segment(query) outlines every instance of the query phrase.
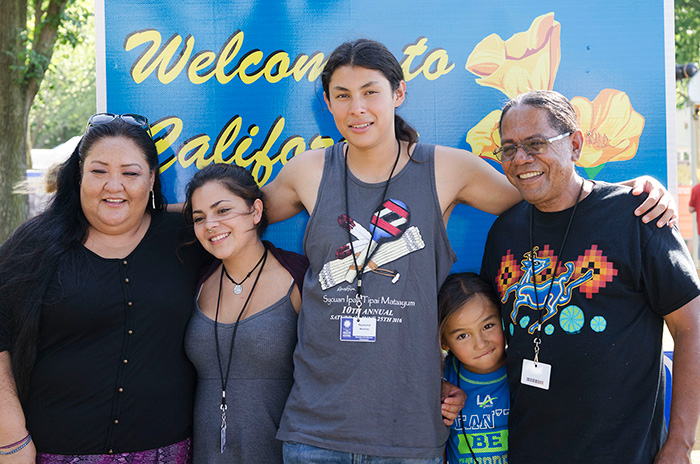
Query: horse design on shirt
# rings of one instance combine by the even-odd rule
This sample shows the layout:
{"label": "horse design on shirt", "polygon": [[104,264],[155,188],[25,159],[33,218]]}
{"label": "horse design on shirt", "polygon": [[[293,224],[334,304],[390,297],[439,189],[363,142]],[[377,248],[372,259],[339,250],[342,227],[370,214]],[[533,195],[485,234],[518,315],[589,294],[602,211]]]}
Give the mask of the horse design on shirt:
{"label": "horse design on shirt", "polygon": [[[521,268],[524,272],[518,282],[508,287],[502,297],[502,304],[508,300],[510,293],[515,292],[516,299],[513,304],[513,309],[510,316],[513,323],[516,323],[517,314],[521,306],[526,306],[536,311],[538,306],[546,311],[542,319],[542,325],[557,314],[559,306],[567,305],[571,299],[573,290],[593,277],[593,270],[589,269],[585,274],[571,282],[569,280],[573,274],[575,267],[574,262],[565,262],[566,270],[559,275],[555,275],[549,280],[533,285],[533,276],[537,276],[550,267],[551,257],[537,258],[538,247],[534,247],[533,251],[524,253],[524,258],[521,264]],[[539,320],[535,320],[528,328],[528,333],[533,334],[540,326]],[[551,294],[547,295],[551,284]]]}

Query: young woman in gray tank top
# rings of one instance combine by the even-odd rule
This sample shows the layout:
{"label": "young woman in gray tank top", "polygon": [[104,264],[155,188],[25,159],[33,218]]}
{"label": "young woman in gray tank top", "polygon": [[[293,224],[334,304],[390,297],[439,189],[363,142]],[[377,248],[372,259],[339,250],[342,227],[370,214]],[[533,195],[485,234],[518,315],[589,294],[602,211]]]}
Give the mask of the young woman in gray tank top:
{"label": "young woman in gray tank top", "polygon": [[240,166],[219,164],[209,166],[195,174],[187,189],[185,209],[186,218],[194,225],[195,235],[204,248],[218,259],[203,272],[195,301],[195,308],[185,336],[186,353],[196,368],[198,379],[195,397],[193,445],[193,463],[244,463],[253,462],[282,463],[282,443],[275,438],[283,408],[293,382],[292,354],[296,341],[297,314],[301,303],[301,282],[308,263],[304,256],[277,249],[260,238],[267,222],[260,191],[251,174]]}

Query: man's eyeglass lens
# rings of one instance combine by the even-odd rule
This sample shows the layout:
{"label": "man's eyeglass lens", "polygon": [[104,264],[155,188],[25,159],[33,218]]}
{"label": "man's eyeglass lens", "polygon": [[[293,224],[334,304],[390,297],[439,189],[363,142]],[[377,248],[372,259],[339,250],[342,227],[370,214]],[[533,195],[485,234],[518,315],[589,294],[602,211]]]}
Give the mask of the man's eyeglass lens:
{"label": "man's eyeglass lens", "polygon": [[518,148],[522,148],[528,155],[533,156],[544,153],[548,147],[550,143],[561,139],[571,134],[571,131],[548,139],[541,138],[531,139],[519,144],[510,144],[499,147],[493,152],[499,161],[510,161],[515,157]]}

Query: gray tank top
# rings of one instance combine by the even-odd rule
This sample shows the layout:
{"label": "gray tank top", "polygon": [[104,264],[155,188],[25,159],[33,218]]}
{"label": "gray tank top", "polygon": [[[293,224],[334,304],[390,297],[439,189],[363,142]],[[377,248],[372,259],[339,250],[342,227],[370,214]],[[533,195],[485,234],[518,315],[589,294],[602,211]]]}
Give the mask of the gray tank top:
{"label": "gray tank top", "polygon": [[[431,458],[441,456],[449,431],[441,420],[440,404],[441,366],[437,318],[437,292],[456,259],[448,241],[435,186],[434,146],[419,143],[414,150],[413,159],[391,180],[386,199],[381,198],[385,183],[367,184],[348,173],[349,219],[345,215],[343,143],[326,148],[324,170],[315,207],[308,222],[303,247],[311,265],[304,279],[303,300],[298,322],[298,343],[294,353],[294,385],[284,411],[277,438],[340,451],[386,456]],[[348,227],[357,253],[372,242],[372,231],[378,247],[367,266],[362,281],[363,291],[362,320],[355,326],[357,280],[353,271],[353,257],[349,254]],[[372,213],[380,203],[384,203],[378,232],[369,224]]]}
{"label": "gray tank top", "polygon": [[[296,341],[296,328],[297,316],[290,299],[293,282],[286,296],[267,308],[241,321],[237,332],[227,389],[227,446],[224,454],[220,453],[220,436],[221,414],[219,408],[221,400],[221,380],[214,342],[214,321],[203,314],[195,301],[195,309],[185,335],[185,351],[196,368],[198,377],[195,397],[193,443],[193,459],[195,464],[224,463],[282,463],[282,442],[275,438],[281,415],[293,381],[292,355]],[[219,342],[225,372],[234,324],[220,324],[218,328]]]}

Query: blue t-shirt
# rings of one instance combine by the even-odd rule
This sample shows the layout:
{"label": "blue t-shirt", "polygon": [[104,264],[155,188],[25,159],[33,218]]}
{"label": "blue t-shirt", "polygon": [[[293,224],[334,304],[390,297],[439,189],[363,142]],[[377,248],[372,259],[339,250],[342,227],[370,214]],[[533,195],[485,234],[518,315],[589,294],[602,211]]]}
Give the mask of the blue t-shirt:
{"label": "blue t-shirt", "polygon": [[508,418],[510,407],[510,397],[505,366],[492,373],[486,374],[477,374],[467,371],[451,353],[445,360],[444,375],[447,381],[461,388],[468,396],[461,414],[461,421],[458,417],[450,427],[450,435],[447,444],[447,455],[449,464],[472,464],[474,460],[465,442],[462,426],[463,422],[470,445],[480,464],[484,462],[503,464],[508,464]]}

